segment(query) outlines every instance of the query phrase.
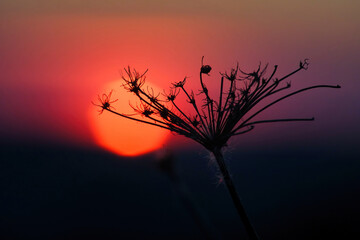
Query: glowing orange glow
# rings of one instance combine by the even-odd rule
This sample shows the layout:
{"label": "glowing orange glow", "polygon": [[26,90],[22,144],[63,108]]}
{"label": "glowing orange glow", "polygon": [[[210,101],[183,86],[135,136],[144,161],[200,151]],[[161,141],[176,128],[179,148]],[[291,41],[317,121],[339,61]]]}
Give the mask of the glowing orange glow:
{"label": "glowing orange glow", "polygon": [[[161,147],[166,140],[169,133],[167,130],[126,119],[109,112],[105,111],[100,115],[95,106],[91,105],[89,112],[89,116],[90,124],[96,143],[102,147],[115,153],[124,156],[134,156],[144,154],[155,150]],[[100,93],[108,93],[113,90],[111,100],[119,99],[111,105],[117,112],[128,114],[133,114],[134,110],[129,106],[129,102],[135,107],[138,100],[133,94],[129,93],[122,89],[120,81],[115,81],[106,85]],[[147,83],[148,86],[153,88],[155,92],[161,92],[156,87]]]}

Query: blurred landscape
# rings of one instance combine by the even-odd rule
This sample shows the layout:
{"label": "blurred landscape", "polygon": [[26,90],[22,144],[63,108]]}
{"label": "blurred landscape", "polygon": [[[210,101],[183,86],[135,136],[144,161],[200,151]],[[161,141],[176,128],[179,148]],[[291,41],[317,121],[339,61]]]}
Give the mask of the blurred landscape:
{"label": "blurred landscape", "polygon": [[[158,169],[155,154],[128,159],[110,154],[98,149],[77,148],[59,145],[2,144],[0,149],[1,205],[0,239],[185,239],[202,239],[203,236],[173,190],[168,177]],[[345,239],[359,235],[358,221],[360,194],[360,163],[355,156],[359,153],[358,149],[345,153],[338,149],[325,147],[318,150],[298,148],[284,150],[266,149],[261,151],[253,149],[229,150],[229,164],[233,177],[249,215],[262,239],[327,239],[334,238]],[[216,177],[217,169],[204,150],[194,149],[175,153],[177,159],[176,170],[202,213],[220,236],[225,239],[247,238],[225,187]]]}

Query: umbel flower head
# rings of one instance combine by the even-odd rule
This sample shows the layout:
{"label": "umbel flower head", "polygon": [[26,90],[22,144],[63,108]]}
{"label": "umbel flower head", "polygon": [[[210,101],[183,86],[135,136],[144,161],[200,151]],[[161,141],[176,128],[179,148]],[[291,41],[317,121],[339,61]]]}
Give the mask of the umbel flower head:
{"label": "umbel flower head", "polygon": [[[111,91],[108,95],[103,94],[102,98],[99,97],[101,112],[105,110],[126,118],[166,129],[192,139],[211,151],[222,149],[231,137],[249,132],[258,124],[276,122],[303,121],[311,121],[315,118],[271,119],[254,121],[254,118],[262,112],[275,104],[292,96],[315,88],[340,88],[340,85],[315,85],[288,93],[275,100],[268,102],[256,111],[249,112],[272,96],[278,95],[291,88],[291,84],[286,80],[298,72],[308,68],[308,60],[301,61],[295,70],[282,77],[276,77],[278,66],[274,66],[270,74],[266,74],[269,65],[262,67],[261,63],[254,72],[243,72],[238,65],[229,72],[220,73],[220,91],[218,99],[212,98],[203,80],[212,70],[211,66],[203,64],[203,57],[201,63],[199,79],[201,86],[200,93],[196,94],[191,90],[186,89],[187,76],[181,81],[172,83],[169,93],[154,93],[153,89],[144,87],[147,69],[143,74],[129,67],[124,69],[126,74],[122,76],[123,83],[122,87],[138,97],[140,104],[132,107],[136,114],[127,114],[116,112],[110,105],[115,101],[111,101]],[[179,106],[176,101],[178,94],[184,94],[193,109],[192,113],[185,113]]]}
{"label": "umbel flower head", "polygon": [[[127,114],[116,112],[111,106],[111,93],[99,97],[101,112],[105,110],[125,118],[166,129],[192,139],[202,145],[211,152],[215,158],[237,211],[243,222],[250,239],[255,240],[259,238],[247,215],[235,188],[223,157],[222,150],[231,137],[249,132],[258,124],[277,122],[302,121],[311,121],[315,118],[294,118],[255,120],[258,115],[275,104],[288,98],[309,90],[319,88],[340,88],[340,86],[326,85],[314,85],[284,94],[275,100],[267,101],[291,88],[291,84],[286,80],[298,72],[308,68],[308,60],[301,61],[296,69],[285,76],[276,77],[277,65],[275,65],[270,74],[266,74],[268,65],[258,67],[254,72],[243,72],[238,65],[229,72],[220,73],[220,90],[218,99],[212,98],[203,80],[204,76],[208,76],[212,69],[211,65],[204,65],[202,57],[199,79],[202,87],[197,95],[190,91],[185,87],[187,79],[186,77],[181,81],[173,83],[168,93],[154,93],[153,89],[144,87],[146,71],[142,74],[128,67],[125,71],[126,75],[122,76],[124,88],[138,97],[140,104],[131,107],[135,110],[135,114]],[[177,99],[178,94],[183,94],[193,109],[193,113],[186,113],[178,106]]]}
{"label": "umbel flower head", "polygon": [[103,113],[104,110],[110,110],[114,109],[115,111],[115,108],[110,105],[118,100],[118,99],[112,101],[110,100],[111,98],[112,92],[111,90],[109,94],[102,94],[102,96],[98,95],[98,100],[100,104],[96,104],[92,102],[95,106],[97,106],[101,108],[99,111],[100,114]]}

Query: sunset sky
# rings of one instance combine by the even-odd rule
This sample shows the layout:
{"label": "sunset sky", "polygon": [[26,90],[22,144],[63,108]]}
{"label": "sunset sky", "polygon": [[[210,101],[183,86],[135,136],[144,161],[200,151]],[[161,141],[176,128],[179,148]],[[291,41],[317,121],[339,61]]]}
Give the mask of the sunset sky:
{"label": "sunset sky", "polygon": [[[332,154],[351,161],[359,154],[360,132],[360,66],[360,1],[352,0],[292,0],[243,0],[186,0],[178,1],[156,0],[102,0],[1,0],[0,8],[0,142],[3,146],[35,144],[39,146],[60,145],[90,149],[103,148],[120,153],[104,145],[104,140],[99,140],[99,132],[93,119],[110,116],[98,115],[98,109],[90,103],[97,100],[97,95],[109,89],[109,84],[118,80],[118,88],[114,87],[114,99],[121,97],[120,80],[124,67],[131,66],[142,72],[148,69],[147,81],[160,89],[168,89],[172,82],[178,81],[188,76],[187,88],[196,90],[200,87],[198,77],[202,56],[213,69],[210,77],[205,80],[211,91],[217,91],[221,72],[228,70],[238,62],[242,70],[249,71],[255,70],[260,62],[270,66],[279,65],[279,77],[297,68],[300,60],[308,58],[310,65],[308,71],[302,71],[290,79],[294,90],[317,84],[341,85],[341,89],[320,89],[304,93],[281,103],[266,111],[259,118],[315,117],[315,122],[276,124],[264,125],[231,141],[230,150],[239,156],[242,150],[265,154],[275,150],[300,152],[304,150],[318,154]],[[159,141],[154,150],[163,146],[176,149],[192,151],[201,147],[174,135],[161,132],[157,137]],[[114,115],[114,121],[109,126],[120,126],[127,129],[138,129],[142,127],[129,127],[126,122],[116,122]],[[354,169],[360,169],[360,165],[354,165]],[[188,107],[185,101],[181,106]]]}
{"label": "sunset sky", "polygon": [[[358,65],[360,53],[359,40],[359,18],[357,14],[360,4],[355,1],[185,1],[178,2],[171,1],[28,1],[1,1],[0,49],[1,91],[1,106],[3,113],[0,118],[1,137],[6,139],[63,142],[82,145],[93,144],[92,132],[89,125],[88,112],[92,102],[101,91],[105,84],[120,79],[120,70],[129,65],[141,71],[149,68],[148,81],[166,90],[172,82],[180,80],[185,76],[190,76],[189,87],[198,88],[198,74],[201,56],[206,55],[206,62],[214,68],[210,84],[216,91],[216,84],[219,80],[218,72],[228,70],[238,62],[243,69],[251,71],[261,62],[280,66],[280,74],[286,73],[297,67],[299,60],[310,58],[310,69],[292,78],[293,89],[314,84],[339,84],[343,87],[340,91],[320,90],[299,96],[273,110],[279,117],[317,117],[317,122],[306,125],[305,131],[312,132],[315,128],[329,137],[341,138],[348,134],[346,127],[353,126],[352,132],[359,131],[358,122],[360,105],[357,94],[359,70]],[[262,136],[264,132],[258,131],[249,138]]]}

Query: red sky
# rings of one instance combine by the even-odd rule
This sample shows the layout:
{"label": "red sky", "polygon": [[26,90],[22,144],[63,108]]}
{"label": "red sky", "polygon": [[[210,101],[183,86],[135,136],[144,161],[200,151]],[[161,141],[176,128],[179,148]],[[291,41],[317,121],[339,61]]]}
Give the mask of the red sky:
{"label": "red sky", "polygon": [[[358,14],[359,4],[352,1],[300,1],[256,1],[221,1],[182,1],[176,4],[158,0],[150,4],[146,1],[130,1],[121,5],[116,1],[39,1],[11,0],[0,3],[0,43],[1,101],[0,130],[3,139],[50,141],[87,145],[94,143],[87,116],[88,109],[103,85],[120,77],[119,70],[129,65],[141,70],[149,69],[148,80],[162,88],[167,88],[172,82],[180,80],[185,76],[190,76],[189,87],[198,87],[197,78],[201,57],[205,54],[207,63],[214,67],[210,85],[215,88],[219,72],[230,68],[238,62],[246,71],[256,68],[259,61],[280,65],[280,74],[295,69],[300,59],[310,58],[310,69],[296,76],[292,81],[294,89],[314,84],[339,84],[343,87],[340,91],[324,90],[304,94],[268,112],[266,116],[293,117],[317,117],[317,122],[302,129],[302,124],[287,129],[301,129],[302,137],[315,131],[325,139],[339,137],[348,138],[354,132],[360,132],[357,123],[360,119],[360,103],[357,90],[360,86],[358,78],[360,71],[358,65],[360,61],[360,20]],[[269,127],[249,137],[254,143],[276,131]]]}

